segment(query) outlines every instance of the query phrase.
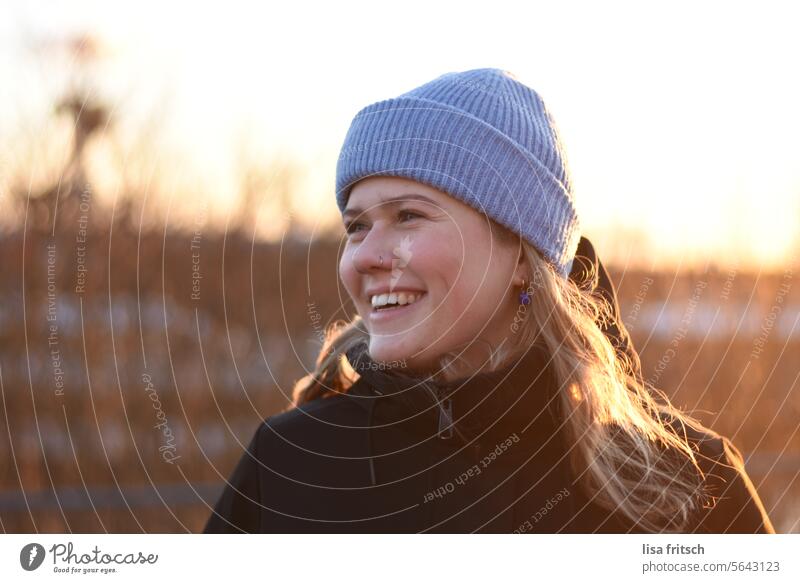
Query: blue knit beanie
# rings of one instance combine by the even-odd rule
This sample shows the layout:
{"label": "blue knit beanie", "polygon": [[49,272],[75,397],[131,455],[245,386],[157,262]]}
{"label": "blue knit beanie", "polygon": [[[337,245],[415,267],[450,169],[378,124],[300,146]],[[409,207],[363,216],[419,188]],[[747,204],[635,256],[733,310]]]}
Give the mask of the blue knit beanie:
{"label": "blue knit beanie", "polygon": [[528,240],[563,277],[568,278],[580,237],[580,227],[574,203],[566,157],[554,122],[539,95],[506,71],[492,67],[461,72],[447,73],[398,97],[376,102],[360,110],[351,123],[337,162],[336,193],[339,210],[344,212],[351,189],[358,180],[371,176],[396,176],[415,180],[445,192],[468,204]]}

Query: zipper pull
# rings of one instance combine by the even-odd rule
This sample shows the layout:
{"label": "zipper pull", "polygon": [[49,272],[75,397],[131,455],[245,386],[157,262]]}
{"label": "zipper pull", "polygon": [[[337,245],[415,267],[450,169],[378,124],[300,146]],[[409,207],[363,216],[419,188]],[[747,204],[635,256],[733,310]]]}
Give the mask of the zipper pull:
{"label": "zipper pull", "polygon": [[453,435],[452,399],[447,395],[443,400],[439,401],[439,412],[438,435],[440,439],[450,439]]}

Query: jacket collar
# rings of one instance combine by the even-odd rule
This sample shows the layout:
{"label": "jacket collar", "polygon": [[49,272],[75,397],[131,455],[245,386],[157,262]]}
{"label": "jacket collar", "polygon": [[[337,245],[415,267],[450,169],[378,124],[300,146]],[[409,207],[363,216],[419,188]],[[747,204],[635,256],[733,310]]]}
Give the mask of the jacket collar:
{"label": "jacket collar", "polygon": [[550,435],[560,427],[556,380],[552,370],[551,361],[543,347],[536,344],[510,365],[495,371],[482,370],[470,376],[450,381],[433,380],[429,377],[408,375],[394,370],[384,370],[370,357],[366,343],[360,343],[347,352],[348,361],[360,377],[348,393],[354,396],[372,398],[371,408],[379,407],[380,414],[373,413],[382,422],[400,422],[414,418],[430,433],[436,434],[443,439],[455,437],[464,442],[479,441],[502,441],[511,435],[534,432]]}

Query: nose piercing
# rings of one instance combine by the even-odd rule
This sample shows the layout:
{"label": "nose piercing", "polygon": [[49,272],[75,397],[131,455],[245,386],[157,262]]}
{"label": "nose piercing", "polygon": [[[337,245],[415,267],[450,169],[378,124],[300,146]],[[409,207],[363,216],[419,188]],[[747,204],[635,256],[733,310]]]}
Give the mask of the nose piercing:
{"label": "nose piercing", "polygon": [[381,254],[380,259],[380,265],[382,268],[383,263],[383,259]]}

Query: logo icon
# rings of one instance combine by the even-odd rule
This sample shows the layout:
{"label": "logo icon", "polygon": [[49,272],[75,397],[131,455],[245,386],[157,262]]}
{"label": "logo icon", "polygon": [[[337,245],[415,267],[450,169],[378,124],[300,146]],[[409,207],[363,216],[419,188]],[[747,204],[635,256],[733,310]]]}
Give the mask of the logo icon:
{"label": "logo icon", "polygon": [[45,558],[45,550],[43,546],[37,543],[29,543],[23,547],[20,553],[20,563],[23,569],[27,571],[32,571],[38,568],[43,562]]}
{"label": "logo icon", "polygon": [[407,234],[401,241],[399,246],[395,247],[393,250],[392,269],[392,274],[390,280],[390,291],[396,286],[403,272],[403,270],[408,264],[413,254],[411,251],[411,246],[412,242],[409,236]]}

